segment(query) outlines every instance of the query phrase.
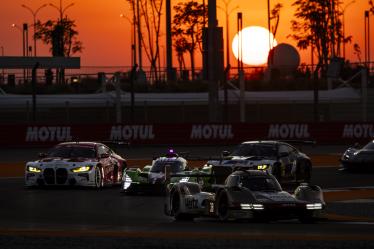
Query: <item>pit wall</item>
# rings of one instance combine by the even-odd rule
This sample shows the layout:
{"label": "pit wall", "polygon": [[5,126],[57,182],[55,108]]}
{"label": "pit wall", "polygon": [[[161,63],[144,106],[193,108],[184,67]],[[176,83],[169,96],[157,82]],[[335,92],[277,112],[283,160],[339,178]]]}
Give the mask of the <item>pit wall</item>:
{"label": "pit wall", "polygon": [[235,124],[201,124],[117,124],[95,125],[53,125],[49,124],[29,125],[0,125],[0,146],[5,147],[15,147],[48,146],[65,141],[121,141],[128,142],[132,144],[139,144],[200,145],[225,145],[236,144],[250,140],[290,140],[313,141],[319,144],[343,144],[366,143],[374,138],[374,123],[279,123]]}

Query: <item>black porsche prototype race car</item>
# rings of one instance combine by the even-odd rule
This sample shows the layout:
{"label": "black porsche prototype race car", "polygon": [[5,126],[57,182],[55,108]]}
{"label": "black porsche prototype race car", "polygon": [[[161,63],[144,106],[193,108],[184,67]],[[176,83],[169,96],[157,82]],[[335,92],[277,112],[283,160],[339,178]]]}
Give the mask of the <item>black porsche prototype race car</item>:
{"label": "black porsche prototype race car", "polygon": [[361,148],[357,145],[355,147],[351,147],[346,150],[342,156],[340,160],[341,164],[341,168],[342,170],[353,171],[358,171],[363,170],[370,171],[374,171],[374,140],[373,140]]}
{"label": "black porsche prototype race car", "polygon": [[321,188],[317,186],[312,186],[305,184],[298,186],[293,195],[287,192],[283,191],[276,178],[267,172],[255,170],[238,170],[229,175],[223,185],[216,185],[213,192],[204,192],[198,182],[181,182],[168,186],[165,207],[165,214],[173,217],[178,220],[181,219],[191,219],[202,216],[210,216],[217,217],[222,220],[237,219],[249,219],[256,218],[268,220],[288,219],[297,218],[302,222],[312,222],[319,218],[325,205]]}

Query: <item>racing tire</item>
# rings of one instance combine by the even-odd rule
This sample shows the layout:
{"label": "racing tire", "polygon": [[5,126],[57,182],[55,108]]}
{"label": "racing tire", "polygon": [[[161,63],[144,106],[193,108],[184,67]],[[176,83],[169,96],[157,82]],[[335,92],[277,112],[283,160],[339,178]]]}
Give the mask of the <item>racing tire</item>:
{"label": "racing tire", "polygon": [[96,167],[95,170],[95,188],[97,189],[101,189],[104,185],[104,181],[103,172],[101,167]]}
{"label": "racing tire", "polygon": [[172,192],[170,204],[171,204],[171,212],[174,217],[175,220],[178,221],[190,221],[194,219],[194,216],[189,214],[183,213],[181,211],[181,207],[180,209],[181,203],[181,196],[177,190],[176,190]]}
{"label": "racing tire", "polygon": [[216,207],[217,207],[217,214],[220,220],[223,221],[227,221],[229,217],[229,207],[227,194],[224,192],[220,192]]}

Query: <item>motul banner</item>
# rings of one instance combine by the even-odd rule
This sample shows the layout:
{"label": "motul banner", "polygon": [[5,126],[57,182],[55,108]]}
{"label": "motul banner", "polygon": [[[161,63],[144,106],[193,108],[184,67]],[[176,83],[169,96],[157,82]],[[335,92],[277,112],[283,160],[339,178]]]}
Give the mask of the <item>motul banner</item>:
{"label": "motul banner", "polygon": [[313,140],[320,144],[352,144],[356,142],[365,143],[374,138],[374,124],[367,123],[267,123],[265,124],[135,124],[97,125],[14,125],[0,125],[0,146],[48,146],[65,141],[127,141],[133,144],[159,144],[182,145],[195,145],[236,144],[250,140]]}

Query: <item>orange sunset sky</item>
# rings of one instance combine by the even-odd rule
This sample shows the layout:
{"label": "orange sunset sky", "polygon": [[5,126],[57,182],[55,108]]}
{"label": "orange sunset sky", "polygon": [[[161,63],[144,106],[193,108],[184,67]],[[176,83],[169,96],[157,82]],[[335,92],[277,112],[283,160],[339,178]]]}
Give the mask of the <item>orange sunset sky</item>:
{"label": "orange sunset sky", "polygon": [[[120,18],[120,14],[131,15],[130,8],[126,0],[63,0],[64,6],[74,2],[76,4],[65,12],[71,19],[76,20],[77,28],[79,32],[79,39],[83,42],[84,48],[83,53],[79,54],[82,66],[127,66],[131,65],[130,52],[130,25],[126,19]],[[20,6],[24,4],[34,9],[46,3],[60,4],[58,0],[1,0],[0,17],[0,46],[3,46],[5,55],[22,55],[22,40],[20,31],[11,27],[12,22],[20,26],[25,22],[32,23],[32,16],[30,12]],[[345,12],[346,34],[354,36],[352,44],[346,45],[346,56],[352,61],[357,61],[357,57],[353,53],[353,42],[360,44],[363,59],[364,55],[364,11],[370,8],[367,0],[356,0],[356,2],[348,7]],[[267,0],[252,1],[242,0],[232,0],[230,4],[231,9],[239,4],[239,9],[243,14],[243,27],[254,25],[267,27]],[[279,43],[295,44],[294,40],[286,37],[290,32],[290,21],[293,17],[294,8],[290,6],[294,0],[271,0],[271,7],[279,2],[283,4],[278,32],[276,38]],[[57,10],[49,6],[40,11],[37,17],[43,21],[50,19],[57,19],[59,14]],[[230,15],[230,42],[236,31],[236,11]],[[39,41],[38,45],[38,55],[50,56],[48,48]],[[225,20],[223,11],[217,9],[219,26],[223,26],[225,31]],[[309,51],[300,51],[302,62],[309,64],[310,60]],[[374,16],[371,14],[371,41],[374,41]],[[184,0],[171,0],[173,5]],[[342,8],[351,1],[343,0]],[[372,46],[371,58],[374,58],[374,46]],[[173,63],[176,68],[178,63],[174,57]],[[236,63],[231,52],[232,64]],[[224,6],[221,1],[217,0],[217,4]],[[197,57],[197,66],[200,66],[200,61]],[[165,35],[161,37],[164,44]],[[30,34],[30,45],[33,45]],[[146,57],[143,60],[146,65]],[[160,62],[164,63],[163,57]],[[163,48],[160,53],[163,54]]]}

